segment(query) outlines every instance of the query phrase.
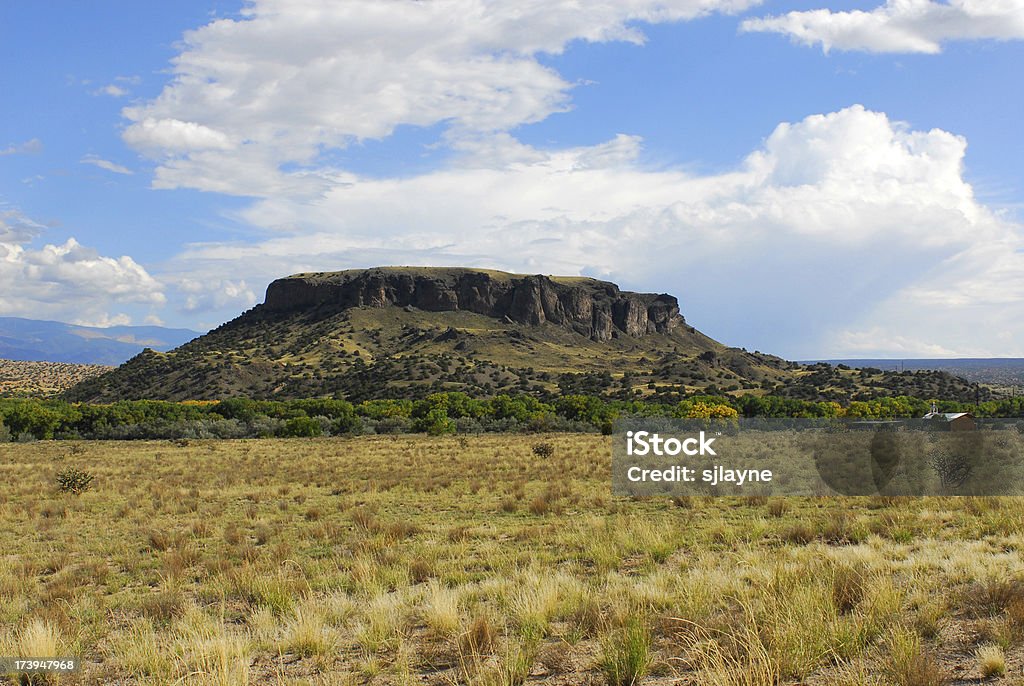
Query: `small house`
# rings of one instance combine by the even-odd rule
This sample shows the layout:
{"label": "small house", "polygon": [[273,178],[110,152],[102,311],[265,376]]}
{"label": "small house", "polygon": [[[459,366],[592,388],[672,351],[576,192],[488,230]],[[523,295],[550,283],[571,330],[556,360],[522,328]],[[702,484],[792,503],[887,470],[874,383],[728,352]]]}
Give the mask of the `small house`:
{"label": "small house", "polygon": [[936,430],[951,431],[972,431],[976,429],[975,419],[972,414],[967,412],[951,413],[943,413],[937,412],[933,405],[933,410],[925,415],[923,419],[934,423],[933,425]]}

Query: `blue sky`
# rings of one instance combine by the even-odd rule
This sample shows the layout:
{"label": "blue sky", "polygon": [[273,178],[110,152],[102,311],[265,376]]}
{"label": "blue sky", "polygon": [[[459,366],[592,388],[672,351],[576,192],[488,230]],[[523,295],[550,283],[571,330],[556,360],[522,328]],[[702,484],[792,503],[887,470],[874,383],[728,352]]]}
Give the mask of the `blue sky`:
{"label": "blue sky", "polygon": [[672,292],[690,322],[723,342],[794,357],[1023,355],[1024,247],[1020,208],[1024,191],[1024,98],[1017,74],[1024,59],[1024,1],[761,2],[754,0],[630,0],[609,5],[563,2],[257,0],[249,2],[41,2],[0,4],[0,314],[98,324],[156,322],[205,330],[259,302],[270,279],[298,271],[396,264],[469,265],[534,273],[585,274],[613,280],[626,288]]}

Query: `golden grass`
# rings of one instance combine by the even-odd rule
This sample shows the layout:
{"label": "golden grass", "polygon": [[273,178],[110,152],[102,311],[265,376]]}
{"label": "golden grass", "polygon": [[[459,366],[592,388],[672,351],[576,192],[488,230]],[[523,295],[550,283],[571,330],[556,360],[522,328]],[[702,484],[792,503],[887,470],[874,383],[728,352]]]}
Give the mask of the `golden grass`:
{"label": "golden grass", "polygon": [[[609,439],[591,435],[513,436],[486,435],[471,438],[408,436],[305,440],[88,443],[74,453],[75,465],[96,475],[92,489],[80,495],[57,493],[53,477],[69,460],[67,443],[0,444],[0,529],[7,534],[0,560],[0,654],[82,655],[84,671],[60,677],[60,683],[179,684],[377,684],[662,683],[668,680],[707,684],[865,683],[940,684],[953,669],[991,676],[1019,674],[1024,641],[1023,503],[1010,499],[626,499],[609,495]],[[541,440],[554,449],[543,457],[532,450]]]}
{"label": "golden grass", "polygon": [[1003,648],[997,645],[986,645],[980,647],[977,652],[979,666],[982,676],[986,678],[1002,676],[1006,671],[1006,658]]}

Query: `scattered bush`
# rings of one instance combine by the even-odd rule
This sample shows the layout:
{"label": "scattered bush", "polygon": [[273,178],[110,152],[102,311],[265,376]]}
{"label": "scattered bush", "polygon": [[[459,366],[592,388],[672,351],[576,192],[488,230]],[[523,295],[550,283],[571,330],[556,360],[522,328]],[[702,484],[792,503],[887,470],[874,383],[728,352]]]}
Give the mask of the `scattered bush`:
{"label": "scattered bush", "polygon": [[544,442],[533,445],[532,450],[533,454],[542,458],[549,458],[554,455],[555,449],[551,443]]}
{"label": "scattered bush", "polygon": [[89,489],[94,479],[94,475],[73,467],[68,467],[58,472],[56,479],[59,490],[63,493],[69,493],[77,495],[82,493]]}

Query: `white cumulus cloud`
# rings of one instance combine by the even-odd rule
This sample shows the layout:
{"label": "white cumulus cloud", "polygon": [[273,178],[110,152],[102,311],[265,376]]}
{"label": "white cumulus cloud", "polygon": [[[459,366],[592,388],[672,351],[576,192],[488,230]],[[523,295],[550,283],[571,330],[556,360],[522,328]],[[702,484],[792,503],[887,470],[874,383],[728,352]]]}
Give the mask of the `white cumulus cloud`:
{"label": "white cumulus cloud", "polygon": [[820,44],[826,53],[833,49],[850,51],[855,50],[885,53],[938,53],[947,41],[978,39],[1024,40],[1024,0],[950,0],[946,2],[931,0],[887,0],[885,4],[870,11],[833,11],[826,9],[790,12],[784,15],[747,19],[740,25],[743,31],[781,33],[804,45]]}
{"label": "white cumulus cloud", "polygon": [[[132,146],[163,161],[154,184],[158,187],[189,187],[243,195],[267,195],[302,189],[314,194],[321,190],[316,161],[320,152],[361,140],[388,137],[398,125],[430,126],[441,123],[453,138],[505,131],[567,109],[571,84],[536,59],[539,53],[559,53],[570,40],[643,42],[636,22],[660,22],[690,19],[715,11],[734,12],[756,4],[760,0],[625,0],[613,3],[558,0],[493,3],[482,0],[352,0],[338,4],[316,0],[254,0],[239,19],[220,19],[184,35],[184,50],[174,59],[174,78],[154,101],[123,109],[129,123],[123,137]],[[282,164],[312,165],[314,173],[283,179]]]}
{"label": "white cumulus cloud", "polygon": [[48,317],[65,320],[112,321],[108,308],[129,304],[148,306],[162,306],[166,301],[162,285],[129,256],[107,257],[71,238],[60,244],[47,244],[35,249],[31,244],[44,233],[45,227],[27,217],[17,209],[0,209],[0,314],[42,318]]}

